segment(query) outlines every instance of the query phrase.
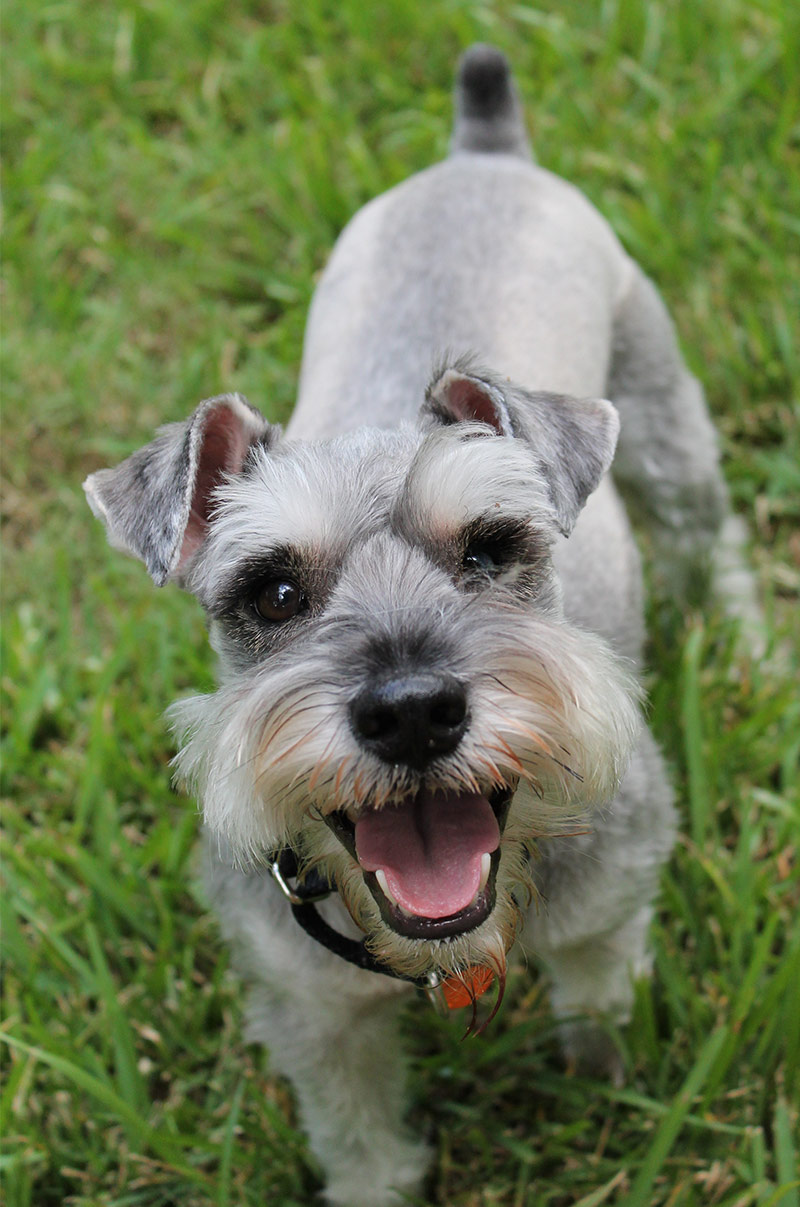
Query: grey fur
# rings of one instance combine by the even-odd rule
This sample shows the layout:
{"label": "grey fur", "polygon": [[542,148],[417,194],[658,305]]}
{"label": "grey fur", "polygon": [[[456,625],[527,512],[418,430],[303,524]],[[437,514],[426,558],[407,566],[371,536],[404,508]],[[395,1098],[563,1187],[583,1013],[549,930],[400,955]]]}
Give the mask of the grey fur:
{"label": "grey fur", "polygon": [[[298,403],[285,440],[238,397],[211,400],[116,470],[93,474],[86,491],[114,541],[143,559],[158,583],[176,577],[204,603],[220,660],[220,690],[177,705],[172,716],[184,739],[178,767],[204,803],[208,888],[250,988],[250,1030],[294,1084],[313,1150],[326,1172],[328,1202],[353,1207],[390,1207],[422,1184],[427,1154],[403,1129],[402,1060],[395,1018],[409,987],[347,965],[301,933],[260,859],[285,842],[335,881],[340,893],[321,907],[326,918],[404,974],[456,973],[474,963],[502,969],[511,941],[548,965],[565,1051],[581,1065],[621,1076],[620,1061],[596,1017],[623,1023],[631,1010],[633,977],[647,972],[647,927],[661,867],[674,842],[672,796],[657,747],[641,721],[635,677],[643,644],[641,571],[625,510],[607,470],[622,419],[615,472],[633,495],[656,544],[657,570],[678,599],[707,565],[732,612],[746,610],[751,593],[700,387],[686,370],[659,297],[601,218],[575,189],[532,164],[506,61],[492,47],[469,50],[460,70],[452,156],[366,205],[343,232],[317,290],[307,328]],[[323,819],[330,814],[357,819],[385,805],[474,793],[487,800],[498,787],[514,789],[496,872],[496,903],[476,924],[442,941],[408,936],[387,921],[361,869]],[[352,702],[366,684],[385,683],[458,681],[469,710],[456,746],[435,758],[383,761],[352,725]],[[224,439],[206,449],[207,419],[221,408]],[[293,603],[279,623],[258,609],[280,605],[287,582]],[[726,548],[713,571],[721,525]]]}

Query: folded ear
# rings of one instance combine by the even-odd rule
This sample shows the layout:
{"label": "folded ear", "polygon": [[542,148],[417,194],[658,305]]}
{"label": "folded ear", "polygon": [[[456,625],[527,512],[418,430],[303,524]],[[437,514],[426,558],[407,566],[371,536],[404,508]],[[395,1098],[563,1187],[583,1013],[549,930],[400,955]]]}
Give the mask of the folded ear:
{"label": "folded ear", "polygon": [[187,563],[203,541],[213,504],[213,492],[225,474],[236,474],[241,470],[250,447],[256,442],[273,443],[280,432],[239,394],[227,394],[208,399],[199,406],[187,421],[164,426],[154,440],[116,467],[99,471],[86,478],[84,489],[93,512],[104,522],[110,543],[142,560],[158,586],[170,579],[181,579]]}
{"label": "folded ear", "polygon": [[479,422],[493,428],[499,435],[516,437],[525,441],[535,453],[547,487],[560,530],[568,536],[589,494],[594,490],[612,461],[619,430],[619,417],[613,405],[604,399],[588,400],[541,392],[532,393],[480,371],[465,370],[457,365],[438,372],[427,391],[422,415],[440,423]]}

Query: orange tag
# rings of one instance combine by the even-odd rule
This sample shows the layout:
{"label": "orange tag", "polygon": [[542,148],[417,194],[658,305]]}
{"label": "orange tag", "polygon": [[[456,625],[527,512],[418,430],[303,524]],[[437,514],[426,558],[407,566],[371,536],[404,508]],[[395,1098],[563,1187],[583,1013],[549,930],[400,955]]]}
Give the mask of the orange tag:
{"label": "orange tag", "polygon": [[484,966],[473,966],[465,971],[462,975],[449,977],[442,981],[441,987],[447,1004],[450,1009],[456,1009],[470,1005],[490,988],[494,980],[494,973]]}

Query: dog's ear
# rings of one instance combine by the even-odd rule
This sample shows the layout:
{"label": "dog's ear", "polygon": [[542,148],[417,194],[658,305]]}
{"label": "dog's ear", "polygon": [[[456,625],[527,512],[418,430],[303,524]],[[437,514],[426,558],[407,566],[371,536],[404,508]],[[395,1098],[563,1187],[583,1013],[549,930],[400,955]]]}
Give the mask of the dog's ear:
{"label": "dog's ear", "polygon": [[580,399],[547,393],[531,393],[487,375],[451,367],[439,372],[428,388],[422,414],[441,423],[480,422],[492,428],[501,436],[511,436],[524,440],[535,454],[545,481],[560,530],[568,536],[589,494],[594,490],[613,459],[619,428],[619,418],[615,406],[603,399]]}
{"label": "dog's ear", "polygon": [[228,394],[211,398],[200,404],[187,421],[164,426],[151,443],[137,451],[117,467],[98,471],[87,478],[83,486],[92,510],[105,524],[110,544],[141,559],[157,585],[183,578],[185,567],[202,542],[213,506],[213,492],[225,474],[238,474],[253,443],[273,443],[281,431],[270,423],[239,394]]}

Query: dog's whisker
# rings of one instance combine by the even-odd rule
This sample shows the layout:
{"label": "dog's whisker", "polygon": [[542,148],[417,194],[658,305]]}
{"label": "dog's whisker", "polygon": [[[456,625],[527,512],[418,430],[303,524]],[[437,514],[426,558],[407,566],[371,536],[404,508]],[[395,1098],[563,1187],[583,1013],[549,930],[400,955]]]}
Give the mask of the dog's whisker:
{"label": "dog's whisker", "polygon": [[260,751],[255,757],[263,760],[262,766],[256,777],[257,784],[278,767],[300,748],[309,743],[314,736],[325,724],[325,718],[321,718],[316,724],[302,734],[292,743],[287,747],[281,747],[267,758],[265,750]]}
{"label": "dog's whisker", "polygon": [[[485,749],[493,751],[501,755],[513,768],[516,774],[522,774],[524,769],[523,763],[519,756],[515,754],[510,745],[497,735],[493,735],[493,740],[485,742]],[[501,778],[501,774],[495,763],[491,764],[497,779]]]}
{"label": "dog's whisker", "polygon": [[[308,788],[311,795],[315,792],[319,776],[325,768],[326,769],[333,757],[331,753],[336,741],[337,734],[333,733],[321,754],[318,758],[315,766],[312,770],[308,782]],[[341,772],[337,772],[337,781],[339,773]]]}
{"label": "dog's whisker", "polygon": [[309,704],[303,703],[290,709],[284,709],[278,713],[270,712],[267,717],[261,733],[261,741],[263,745],[270,745],[276,742],[281,732],[289,725],[297,722],[298,718],[309,713],[318,713],[322,711],[317,704]]}

